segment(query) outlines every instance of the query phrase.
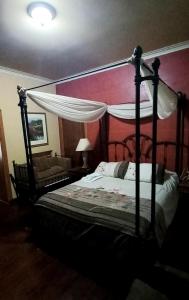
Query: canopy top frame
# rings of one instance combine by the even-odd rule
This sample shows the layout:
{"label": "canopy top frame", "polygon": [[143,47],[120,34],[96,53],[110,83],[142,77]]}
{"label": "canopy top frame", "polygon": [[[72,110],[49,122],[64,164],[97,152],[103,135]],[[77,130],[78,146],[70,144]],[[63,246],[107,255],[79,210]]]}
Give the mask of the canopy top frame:
{"label": "canopy top frame", "polygon": [[[152,229],[154,232],[155,224],[155,182],[156,160],[156,153],[157,131],[157,102],[158,86],[160,78],[158,72],[160,64],[159,59],[155,59],[152,65],[152,71],[150,68],[151,75],[142,77],[140,71],[141,59],[142,53],[142,49],[139,45],[138,47],[136,47],[132,56],[126,63],[126,61],[113,65],[117,67],[127,63],[132,63],[135,67],[136,106],[136,173],[136,236],[140,236],[140,180],[140,86],[143,81],[147,80],[151,80],[153,84],[154,89],[153,94],[153,109],[152,132],[152,141],[153,139],[152,148],[152,189],[151,200],[152,204],[151,209],[151,223]],[[31,197],[35,200],[36,191],[35,184],[31,146],[29,135],[29,125],[28,123],[26,93],[27,91],[39,88],[66,81],[69,79],[75,79],[79,76],[75,75],[59,80],[27,89],[17,86],[17,91],[19,95],[20,100],[19,104],[21,111],[21,115],[25,147],[28,170]],[[87,72],[84,72],[83,75],[89,75],[94,73],[96,71],[91,71]],[[112,66],[108,66],[107,68],[102,68],[98,70],[102,71],[112,68]],[[178,97],[180,99],[182,99],[182,94],[183,93],[179,92]],[[179,147],[177,151],[177,157],[180,153]],[[179,134],[177,129],[177,138],[179,139]],[[181,125],[177,124],[177,128]],[[172,89],[167,85],[168,88]],[[174,91],[175,95],[177,93]],[[180,139],[179,144],[180,146]]]}

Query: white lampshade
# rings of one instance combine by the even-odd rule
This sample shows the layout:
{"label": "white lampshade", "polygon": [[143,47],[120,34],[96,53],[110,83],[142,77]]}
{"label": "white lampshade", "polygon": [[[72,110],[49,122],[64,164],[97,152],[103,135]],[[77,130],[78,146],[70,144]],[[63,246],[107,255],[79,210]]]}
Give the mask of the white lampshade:
{"label": "white lampshade", "polygon": [[75,151],[87,151],[92,150],[92,146],[89,140],[87,139],[89,138],[82,138],[80,139]]}

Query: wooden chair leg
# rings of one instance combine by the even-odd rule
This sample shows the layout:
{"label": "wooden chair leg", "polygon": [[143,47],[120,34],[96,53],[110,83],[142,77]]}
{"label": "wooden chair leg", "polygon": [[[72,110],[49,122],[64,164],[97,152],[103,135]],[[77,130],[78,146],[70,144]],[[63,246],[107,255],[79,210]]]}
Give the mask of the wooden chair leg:
{"label": "wooden chair leg", "polygon": [[15,191],[17,199],[19,199],[19,192],[17,186],[16,181],[13,175],[12,174],[8,174],[10,175],[11,182]]}

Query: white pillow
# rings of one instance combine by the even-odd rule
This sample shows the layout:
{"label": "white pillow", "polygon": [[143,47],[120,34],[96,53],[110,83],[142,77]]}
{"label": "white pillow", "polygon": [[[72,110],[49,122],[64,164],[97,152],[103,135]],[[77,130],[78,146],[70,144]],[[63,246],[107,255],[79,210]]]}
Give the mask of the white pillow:
{"label": "white pillow", "polygon": [[115,173],[116,173],[115,171],[117,167],[120,163],[121,162],[100,162],[100,163],[97,167],[95,171],[95,173],[98,173],[103,175],[104,176],[115,177]]}
{"label": "white pillow", "polygon": [[[151,163],[140,163],[140,181],[147,182],[151,182],[152,176],[152,167]],[[129,165],[126,173],[124,179],[131,180],[135,180],[136,176],[136,164],[132,162],[129,162]]]}

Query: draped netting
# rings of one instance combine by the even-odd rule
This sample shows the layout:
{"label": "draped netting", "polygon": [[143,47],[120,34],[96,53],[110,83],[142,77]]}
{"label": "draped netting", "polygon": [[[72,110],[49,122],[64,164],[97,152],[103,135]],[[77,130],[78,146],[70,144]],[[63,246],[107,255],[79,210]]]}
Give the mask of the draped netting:
{"label": "draped netting", "polygon": [[95,101],[86,100],[70,97],[59,95],[40,92],[32,91],[28,91],[26,95],[38,105],[44,109],[57,115],[62,118],[72,121],[79,122],[93,122],[99,119],[104,115],[107,110],[107,104]]}
{"label": "draped netting", "polygon": [[[157,109],[158,117],[161,119],[168,118],[177,108],[177,94],[170,89],[164,82],[160,80],[159,82],[158,89],[158,105]],[[146,92],[150,102],[152,106],[153,103],[153,85],[151,81],[152,80],[147,80],[143,83],[145,83]],[[142,64],[141,67],[141,74],[142,76],[146,76],[151,75],[151,72],[146,68],[144,64]]]}
{"label": "draped netting", "polygon": [[[127,119],[135,119],[135,103],[130,103],[115,105],[108,105],[102,102],[95,101],[91,100],[87,100],[65,96],[35,91],[30,91],[28,90],[26,95],[38,105],[44,109],[57,115],[62,118],[72,121],[79,122],[92,122],[96,121],[101,118],[107,112],[112,115],[118,118]],[[168,117],[177,109],[177,94],[170,89],[166,84],[161,81],[160,80],[158,88],[158,118],[163,119]],[[153,95],[153,86],[150,80],[144,82],[149,100],[141,102],[140,107],[140,117],[142,118],[147,117],[152,115]],[[142,63],[141,68],[141,72],[142,76],[147,76],[151,74],[149,70]]]}

